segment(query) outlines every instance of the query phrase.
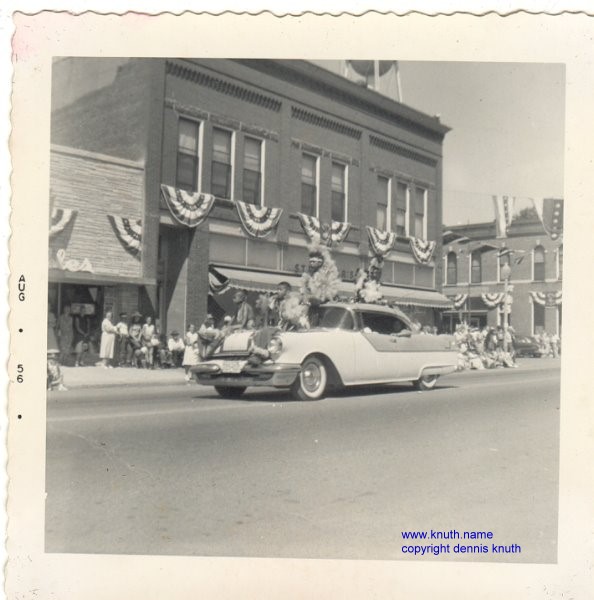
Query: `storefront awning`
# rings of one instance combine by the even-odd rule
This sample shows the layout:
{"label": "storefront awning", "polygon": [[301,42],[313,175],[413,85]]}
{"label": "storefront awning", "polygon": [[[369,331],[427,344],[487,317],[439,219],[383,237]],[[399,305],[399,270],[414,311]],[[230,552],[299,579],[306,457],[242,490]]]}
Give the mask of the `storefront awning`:
{"label": "storefront awning", "polygon": [[[228,287],[263,293],[276,290],[280,281],[287,281],[295,290],[299,289],[301,282],[301,276],[297,274],[284,274],[215,266],[210,269],[229,281]],[[437,291],[412,289],[395,286],[383,285],[382,292],[387,300],[401,306],[415,306],[429,308],[450,308],[454,305],[449,299]],[[341,282],[339,286],[339,293],[349,297],[354,296],[354,282]]]}

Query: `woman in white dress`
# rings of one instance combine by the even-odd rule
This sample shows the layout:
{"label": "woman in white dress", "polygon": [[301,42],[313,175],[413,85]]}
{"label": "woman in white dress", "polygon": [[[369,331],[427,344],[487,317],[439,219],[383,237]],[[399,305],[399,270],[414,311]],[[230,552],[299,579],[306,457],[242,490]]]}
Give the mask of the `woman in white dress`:
{"label": "woman in white dress", "polygon": [[198,342],[198,334],[196,331],[195,325],[190,324],[184,338],[185,345],[185,349],[182,364],[185,370],[185,379],[189,382],[191,378],[190,369],[191,367],[196,365],[199,363]]}
{"label": "woman in white dress", "polygon": [[112,312],[108,311],[106,314],[101,326],[100,357],[101,361],[99,364],[105,368],[113,366],[110,363],[113,358],[114,353],[115,341],[117,331],[112,322]]}

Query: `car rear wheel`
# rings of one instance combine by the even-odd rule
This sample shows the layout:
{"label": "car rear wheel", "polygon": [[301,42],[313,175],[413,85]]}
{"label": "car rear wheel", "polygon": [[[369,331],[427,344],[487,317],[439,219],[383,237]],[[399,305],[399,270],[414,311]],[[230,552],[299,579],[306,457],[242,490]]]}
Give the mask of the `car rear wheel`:
{"label": "car rear wheel", "polygon": [[319,357],[311,356],[304,360],[301,366],[301,370],[300,374],[295,381],[291,389],[292,393],[296,399],[304,401],[310,401],[322,399],[327,389],[328,381],[328,371],[323,361]]}
{"label": "car rear wheel", "polygon": [[231,386],[214,386],[216,391],[221,397],[229,399],[235,399],[241,397],[247,387]]}
{"label": "car rear wheel", "polygon": [[436,385],[439,375],[425,375],[420,378],[414,382],[414,386],[417,390],[424,391],[433,389]]}

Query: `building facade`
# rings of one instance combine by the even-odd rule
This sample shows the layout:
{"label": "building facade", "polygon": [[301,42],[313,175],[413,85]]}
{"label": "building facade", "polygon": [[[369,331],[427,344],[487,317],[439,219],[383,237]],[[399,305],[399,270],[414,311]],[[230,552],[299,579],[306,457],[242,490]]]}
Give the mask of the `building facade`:
{"label": "building facade", "polygon": [[[442,145],[448,128],[433,118],[305,61],[264,60],[114,59],[110,78],[108,62],[74,58],[56,61],[53,76],[55,107],[52,114],[51,194],[54,217],[73,210],[69,223],[50,237],[50,309],[58,312],[67,303],[96,306],[97,314],[108,308],[156,316],[165,330],[182,329],[201,320],[207,310],[219,314],[232,310],[232,289],[244,288],[254,294],[273,289],[282,279],[296,286],[307,261],[307,239],[297,213],[311,215],[323,223],[347,222],[351,225],[346,239],[332,252],[342,277],[341,294],[353,296],[355,272],[370,258],[367,226],[398,234],[393,250],[385,257],[383,279],[385,296],[425,324],[436,324],[449,302],[441,293]],[[192,194],[212,194],[217,198],[207,219],[196,227],[185,227],[171,214],[161,192],[162,184]],[[236,201],[283,210],[276,229],[262,240],[246,234],[236,209]],[[431,259],[420,262],[411,249],[408,236],[437,243]],[[213,271],[230,284],[225,293],[217,294],[210,283]],[[132,235],[131,246],[116,231],[118,225]],[[59,86],[68,87],[68,102],[60,100]],[[134,243],[133,226],[141,227],[141,238]],[[95,68],[102,87],[92,89]]]}
{"label": "building facade", "polygon": [[[496,238],[494,222],[450,227],[444,236],[443,262],[444,274],[444,292],[455,304],[454,308],[444,312],[444,326],[452,332],[458,323],[465,322],[478,327],[503,325],[505,305],[501,300],[506,286],[504,278],[503,264],[509,264],[508,290],[511,301],[508,309],[509,321],[518,335],[532,335],[544,332],[562,335],[563,242],[561,238],[554,240],[548,236],[538,218],[531,218],[513,221],[505,238]],[[459,238],[450,242],[448,238]]]}

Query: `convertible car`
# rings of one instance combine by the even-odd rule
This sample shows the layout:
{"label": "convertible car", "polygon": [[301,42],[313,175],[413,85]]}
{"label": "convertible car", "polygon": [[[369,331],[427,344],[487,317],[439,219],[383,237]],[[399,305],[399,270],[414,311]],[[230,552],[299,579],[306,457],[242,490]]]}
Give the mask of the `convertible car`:
{"label": "convertible car", "polygon": [[[317,400],[323,398],[329,388],[365,384],[382,384],[411,381],[420,390],[433,389],[438,377],[456,371],[457,356],[453,336],[424,334],[413,331],[412,324],[402,312],[381,305],[328,303],[320,307],[318,324],[311,329],[300,331],[270,330],[267,337],[243,330],[229,335],[215,352],[192,369],[196,381],[200,384],[214,386],[221,397],[238,398],[248,386],[267,386],[290,389],[295,397],[301,400]],[[262,338],[266,341],[266,348],[255,347]]]}

